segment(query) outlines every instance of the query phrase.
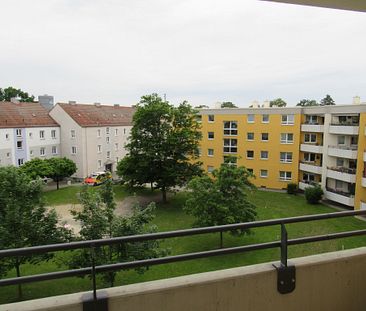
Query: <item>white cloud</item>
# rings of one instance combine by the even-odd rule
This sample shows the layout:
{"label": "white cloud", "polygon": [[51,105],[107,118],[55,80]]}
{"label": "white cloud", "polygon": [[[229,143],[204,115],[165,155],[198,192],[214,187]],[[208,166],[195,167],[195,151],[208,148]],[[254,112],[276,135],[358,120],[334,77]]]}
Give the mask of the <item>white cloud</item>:
{"label": "white cloud", "polygon": [[263,100],[281,97],[293,104],[303,98],[321,99],[328,92],[339,102],[348,103],[354,95],[365,96],[366,77],[364,73],[366,62],[364,55],[366,22],[365,15],[361,13],[298,6],[250,0],[204,1],[170,1],[66,0],[62,1],[50,0],[17,1],[3,0],[1,5],[2,15],[0,22],[0,88],[10,85],[22,88],[36,95],[46,93],[53,94],[58,101],[76,100],[82,102],[97,102],[131,104],[137,102],[141,95],[152,92],[166,93],[169,100],[177,102],[187,99],[194,104],[210,104],[219,100],[230,100],[244,107],[253,99]]}

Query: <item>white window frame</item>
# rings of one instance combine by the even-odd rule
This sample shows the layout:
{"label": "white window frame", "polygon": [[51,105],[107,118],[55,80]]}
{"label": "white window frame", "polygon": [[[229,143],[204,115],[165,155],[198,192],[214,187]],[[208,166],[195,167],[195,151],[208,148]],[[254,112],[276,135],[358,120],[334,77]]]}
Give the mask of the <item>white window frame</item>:
{"label": "white window frame", "polygon": [[115,132],[115,136],[118,136],[118,129],[116,127]]}
{"label": "white window frame", "polygon": [[[294,142],[294,134],[292,133],[281,133],[280,136],[280,140],[281,144],[293,144]],[[289,135],[292,135],[292,140],[289,140]]]}
{"label": "white window frame", "polygon": [[[280,152],[280,162],[283,163],[292,163],[293,161],[293,153],[291,152]],[[281,156],[284,155],[284,157]]]}
{"label": "white window frame", "polygon": [[71,129],[73,130],[70,130],[70,136],[72,139],[76,138],[76,133],[75,129]]}
{"label": "white window frame", "polygon": [[255,121],[255,115],[253,114],[248,114],[247,117],[247,123],[254,123]]}
{"label": "white window frame", "polygon": [[[208,136],[208,140],[214,140],[214,135],[215,137],[214,132],[210,131],[209,133],[208,131],[207,138]],[[212,136],[210,139],[210,134],[212,134]]]}
{"label": "white window frame", "polygon": [[284,125],[294,125],[294,121],[295,117],[294,114],[284,114],[283,116],[282,114],[281,120],[281,124]]}
{"label": "white window frame", "polygon": [[110,133],[110,128],[108,127],[106,127],[106,135],[109,135]]}
{"label": "white window frame", "polygon": [[40,156],[43,157],[47,154],[46,153],[45,147],[41,147],[40,150]]}
{"label": "white window frame", "polygon": [[106,153],[106,158],[109,159],[110,159],[111,155],[111,153],[112,152],[108,151]]}
{"label": "white window frame", "polygon": [[314,133],[305,133],[304,136],[304,142],[307,143],[316,143],[317,141],[317,135]]}
{"label": "white window frame", "polygon": [[51,130],[51,137],[52,139],[56,139],[56,130]]}
{"label": "white window frame", "polygon": [[[208,157],[213,157],[214,155],[214,149],[210,148],[208,148],[208,154],[207,152]],[[209,152],[212,151],[211,153]]]}
{"label": "white window frame", "polygon": [[208,173],[212,173],[214,170],[214,166],[212,166],[208,165],[207,167],[207,171]]}
{"label": "white window frame", "polygon": [[118,151],[119,149],[119,144],[117,143],[113,144],[115,145],[115,151]]}
{"label": "white window frame", "polygon": [[[306,118],[305,122],[306,120],[306,124],[313,125],[317,125],[318,123],[318,116],[316,115],[306,115],[305,119]],[[315,117],[315,122],[314,120]]]}
{"label": "white window frame", "polygon": [[[315,182],[315,174],[314,174],[307,172],[303,172],[303,181],[308,182],[306,183]],[[309,177],[312,176],[312,178]]]}
{"label": "white window frame", "polygon": [[[304,162],[310,163],[314,163],[316,160],[316,155],[315,153],[311,153],[307,152],[305,153],[304,154]],[[312,157],[314,157],[314,160],[311,160]]]}
{"label": "white window frame", "polygon": [[[16,143],[17,147],[17,150],[23,150],[23,142],[21,141],[17,141],[17,145]],[[20,143],[20,148],[18,144],[18,143]]]}
{"label": "white window frame", "polygon": [[45,131],[44,130],[40,130],[39,135],[40,139],[43,140],[45,139]]}
{"label": "white window frame", "polygon": [[18,137],[22,137],[22,129],[16,129],[16,136]]}
{"label": "white window frame", "polygon": [[24,164],[24,158],[19,158],[18,161],[18,166],[20,166]]}
{"label": "white window frame", "polygon": [[102,168],[102,160],[98,160],[97,163],[98,168]]}
{"label": "white window frame", "polygon": [[[255,154],[254,150],[247,150],[246,153],[246,158],[249,159],[254,159]],[[252,152],[253,154],[253,156],[251,157],[248,156],[248,152]]]}
{"label": "white window frame", "polygon": [[[265,124],[269,123],[269,114],[263,114],[262,117],[262,123],[266,123]],[[267,120],[265,120],[265,115],[267,118]]]}
{"label": "white window frame", "polygon": [[234,120],[235,121],[224,121],[223,124],[223,130],[224,136],[237,136],[238,134],[238,122]]}
{"label": "white window frame", "polygon": [[214,123],[215,119],[215,115],[208,115],[208,123]]}
{"label": "white window frame", "polygon": [[76,146],[72,146],[71,149],[71,153],[72,155],[76,155],[77,153],[77,147]]}
{"label": "white window frame", "polygon": [[[268,160],[269,158],[269,152],[265,150],[261,150],[260,153],[260,159],[263,160]],[[267,155],[267,157],[263,157],[263,153],[266,153]]]}
{"label": "white window frame", "polygon": [[53,155],[54,155],[58,154],[57,147],[58,146],[52,146],[52,147],[51,151]]}
{"label": "white window frame", "polygon": [[[261,133],[261,141],[264,142],[268,142],[269,140],[269,133]],[[267,140],[263,139],[263,134],[267,134],[267,139],[265,139]]]}
{"label": "white window frame", "polygon": [[[254,141],[255,137],[255,133],[253,132],[247,132],[247,141]],[[248,136],[250,135],[248,134],[254,134],[252,135],[253,137],[251,140]]]}
{"label": "white window frame", "polygon": [[[346,136],[344,135],[341,135],[337,136],[337,144],[340,145],[345,145],[346,143]],[[339,142],[340,138],[343,138],[343,142]]]}
{"label": "white window frame", "polygon": [[282,181],[288,181],[292,180],[292,172],[290,171],[280,171],[280,172],[279,176],[280,175],[279,179]]}
{"label": "white window frame", "polygon": [[109,144],[110,142],[110,137],[108,135],[106,138],[106,143]]}
{"label": "white window frame", "polygon": [[[264,169],[261,169],[260,172],[260,177],[263,178],[268,178],[268,170]],[[265,174],[262,173],[266,172],[265,173]]]}
{"label": "white window frame", "polygon": [[102,145],[97,145],[97,151],[98,153],[102,153]]}
{"label": "white window frame", "polygon": [[97,138],[100,138],[101,136],[101,129],[97,129]]}
{"label": "white window frame", "polygon": [[6,140],[9,140],[10,139],[9,134],[10,133],[6,133],[5,136]]}
{"label": "white window frame", "polygon": [[238,143],[237,139],[233,138],[225,138],[223,141],[223,153],[237,153],[238,151]]}

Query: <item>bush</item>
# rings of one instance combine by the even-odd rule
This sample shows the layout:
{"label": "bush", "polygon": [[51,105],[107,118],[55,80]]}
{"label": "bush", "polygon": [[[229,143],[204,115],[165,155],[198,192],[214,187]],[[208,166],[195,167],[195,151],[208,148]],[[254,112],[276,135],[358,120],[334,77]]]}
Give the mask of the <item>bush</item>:
{"label": "bush", "polygon": [[296,195],[297,191],[297,184],[295,183],[289,183],[287,186],[287,193],[290,194]]}
{"label": "bush", "polygon": [[323,193],[323,191],[319,185],[314,185],[316,186],[310,186],[305,189],[305,197],[308,203],[312,204],[316,204],[321,200]]}

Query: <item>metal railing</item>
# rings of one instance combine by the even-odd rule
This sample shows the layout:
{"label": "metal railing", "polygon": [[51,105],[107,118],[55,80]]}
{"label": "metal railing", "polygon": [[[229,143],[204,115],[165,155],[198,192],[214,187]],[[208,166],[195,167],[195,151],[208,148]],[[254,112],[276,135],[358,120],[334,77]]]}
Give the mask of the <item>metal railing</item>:
{"label": "metal railing", "polygon": [[[366,210],[360,210],[356,211],[347,211],[313,215],[308,215],[288,218],[276,219],[225,225],[146,234],[140,235],[119,237],[108,239],[93,240],[31,247],[25,248],[0,250],[0,259],[10,257],[29,256],[48,252],[63,251],[90,248],[92,266],[84,268],[12,278],[0,279],[0,287],[70,277],[92,275],[93,297],[93,301],[97,302],[96,275],[98,273],[116,271],[127,269],[185,261],[195,259],[260,250],[275,248],[280,248],[281,252],[280,264],[277,268],[278,272],[278,291],[284,294],[293,291],[295,284],[294,267],[288,266],[287,257],[288,246],[355,236],[366,235],[366,229],[312,236],[288,239],[285,225],[289,224],[359,215],[366,215]],[[93,256],[95,247],[99,247],[130,242],[140,242],[145,241],[189,236],[212,233],[221,233],[234,230],[243,230],[270,226],[281,225],[281,240],[263,243],[216,249],[205,251],[127,262],[123,262],[96,266]],[[290,279],[285,279],[290,275]],[[291,270],[290,274],[287,269]]]}
{"label": "metal railing", "polygon": [[356,173],[356,168],[339,167],[338,165],[338,167],[332,166],[327,166],[327,169],[334,171],[355,175]]}
{"label": "metal railing", "polygon": [[327,186],[326,189],[327,191],[337,194],[351,198],[354,198],[354,194],[352,193],[343,191],[338,189],[332,188]]}
{"label": "metal railing", "polygon": [[358,145],[329,145],[329,148],[336,149],[348,150],[357,151],[358,149]]}

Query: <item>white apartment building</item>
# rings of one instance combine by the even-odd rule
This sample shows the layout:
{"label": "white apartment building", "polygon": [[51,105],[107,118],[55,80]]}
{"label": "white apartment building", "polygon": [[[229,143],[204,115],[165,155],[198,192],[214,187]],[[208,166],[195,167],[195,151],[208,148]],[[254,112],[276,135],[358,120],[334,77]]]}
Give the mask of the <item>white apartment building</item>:
{"label": "white apartment building", "polygon": [[60,156],[60,126],[48,115],[48,111],[42,107],[39,103],[24,103],[0,102],[0,165],[12,165],[19,166],[27,161],[37,157],[40,158],[48,158]]}
{"label": "white apartment building", "polygon": [[132,117],[134,112],[134,108],[116,105],[112,106],[102,105],[98,103],[92,104],[77,104],[74,102],[67,103],[59,103],[50,110],[50,116],[60,124],[61,130],[61,155],[74,161],[77,166],[77,171],[73,177],[84,178],[94,172],[103,170],[116,171],[118,161],[122,159],[126,154],[125,145],[129,136],[132,125]]}

